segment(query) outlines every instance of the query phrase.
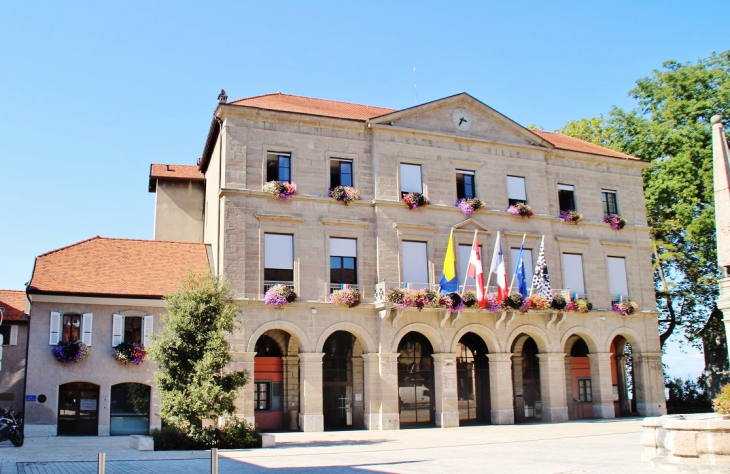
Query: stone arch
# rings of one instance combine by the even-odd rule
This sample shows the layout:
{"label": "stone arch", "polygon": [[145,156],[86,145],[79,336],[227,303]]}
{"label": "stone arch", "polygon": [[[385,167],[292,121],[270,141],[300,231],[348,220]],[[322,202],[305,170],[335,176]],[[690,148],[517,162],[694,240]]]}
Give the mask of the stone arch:
{"label": "stone arch", "polygon": [[278,320],[279,321],[270,321],[261,325],[253,331],[248,341],[247,348],[247,352],[255,352],[255,346],[260,336],[270,330],[279,330],[287,332],[298,340],[300,349],[301,349],[305,352],[312,349],[309,342],[309,339],[303,330],[291,322]]}
{"label": "stone arch", "polygon": [[505,351],[512,352],[512,346],[519,336],[523,334],[533,338],[537,345],[540,353],[545,353],[550,352],[550,344],[548,335],[544,331],[537,327],[532,325],[523,325],[516,328],[509,336],[505,345]]}
{"label": "stone arch", "polygon": [[502,348],[495,334],[483,324],[470,324],[460,329],[453,338],[449,347],[449,352],[456,352],[458,343],[464,335],[470,332],[476,334],[484,340],[490,353],[497,353],[502,352]]}
{"label": "stone arch", "polygon": [[435,353],[442,353],[444,350],[444,345],[438,331],[427,324],[421,323],[411,323],[403,328],[394,336],[391,348],[391,353],[397,353],[400,340],[407,334],[410,332],[418,332],[424,335],[430,342]]}
{"label": "stone arch", "polygon": [[568,348],[566,346],[573,336],[580,337],[587,344],[590,353],[596,353],[601,352],[598,342],[599,338],[594,332],[587,328],[582,326],[577,326],[568,329],[561,339],[560,346],[563,352],[568,352]]}
{"label": "stone arch", "polygon": [[372,338],[364,328],[356,324],[349,322],[340,322],[331,325],[324,330],[320,336],[316,344],[315,349],[316,352],[322,352],[324,351],[323,347],[328,337],[337,331],[345,331],[350,333],[355,336],[362,345],[364,353],[373,353],[377,352],[377,346]]}
{"label": "stone arch", "polygon": [[604,343],[604,352],[611,352],[611,344],[617,336],[623,336],[631,345],[633,353],[641,353],[646,351],[645,345],[642,340],[641,336],[634,330],[627,327],[619,327],[612,332]]}

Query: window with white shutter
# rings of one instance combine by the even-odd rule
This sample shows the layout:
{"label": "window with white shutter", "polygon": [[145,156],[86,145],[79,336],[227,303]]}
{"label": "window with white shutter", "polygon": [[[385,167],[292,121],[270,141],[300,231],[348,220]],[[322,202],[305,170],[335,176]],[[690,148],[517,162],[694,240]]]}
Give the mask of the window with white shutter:
{"label": "window with white shutter", "polygon": [[582,261],[582,255],[578,254],[573,254],[563,253],[563,265],[564,283],[572,295],[577,293],[581,295],[585,295],[584,279]]}
{"label": "window with white shutter", "polygon": [[616,299],[620,296],[624,297],[629,295],[625,263],[625,259],[622,257],[608,257],[608,269],[609,283],[612,299]]}
{"label": "window with white shutter", "polygon": [[93,313],[84,313],[82,316],[82,334],[81,341],[88,346],[92,345],[93,318]]}
{"label": "window with white shutter", "polygon": [[60,336],[61,316],[60,312],[50,312],[50,328],[49,345],[54,345],[58,344]]}
{"label": "window with white shutter", "polygon": [[10,330],[9,345],[13,346],[17,345],[18,335],[18,330],[19,326],[17,325],[10,325]]}
{"label": "window with white shutter", "polygon": [[527,203],[526,199],[525,178],[523,177],[511,176],[507,176],[507,180],[508,196],[509,205],[515,205],[521,203]]}
{"label": "window with white shutter", "polygon": [[402,246],[403,253],[402,257],[403,281],[405,283],[411,284],[413,289],[420,289],[427,288],[429,283],[428,270],[427,246],[425,242],[403,241]]}
{"label": "window with white shutter", "polygon": [[266,233],[264,243],[264,280],[271,283],[293,284],[294,279],[293,276],[294,261],[293,254],[293,235]]}
{"label": "window with white shutter", "polygon": [[412,164],[400,163],[400,184],[401,194],[405,194],[413,192],[423,193],[422,181],[421,166]]}
{"label": "window with white shutter", "polygon": [[113,324],[112,347],[115,347],[120,344],[123,340],[124,316],[119,314],[113,314]]}
{"label": "window with white shutter", "polygon": [[153,333],[153,319],[154,319],[153,315],[144,316],[143,334],[143,338],[142,345],[146,347],[151,341],[151,336]]}

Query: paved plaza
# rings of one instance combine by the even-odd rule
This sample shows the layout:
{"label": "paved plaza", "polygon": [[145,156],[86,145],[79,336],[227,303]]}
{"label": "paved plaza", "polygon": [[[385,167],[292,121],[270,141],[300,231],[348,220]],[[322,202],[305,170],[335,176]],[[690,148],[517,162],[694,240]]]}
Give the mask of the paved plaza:
{"label": "paved plaza", "polygon": [[[225,450],[220,452],[219,473],[324,473],[328,474],[365,472],[418,473],[472,472],[477,473],[646,473],[654,471],[640,460],[642,449],[639,443],[641,419],[577,421],[568,423],[466,427],[448,429],[417,429],[394,431],[353,431],[314,433],[276,433],[277,448],[250,450]],[[154,473],[201,474],[210,472],[210,451],[154,452],[141,452],[130,449],[128,437],[39,437],[27,439],[23,447],[15,448],[7,442],[0,443],[0,474],[95,474],[97,452],[105,452],[107,457],[106,474],[150,474]]]}

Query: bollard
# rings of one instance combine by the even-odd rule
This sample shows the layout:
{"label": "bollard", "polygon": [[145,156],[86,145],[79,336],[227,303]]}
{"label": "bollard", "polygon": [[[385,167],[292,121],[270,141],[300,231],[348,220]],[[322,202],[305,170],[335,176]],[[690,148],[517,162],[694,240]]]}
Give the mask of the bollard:
{"label": "bollard", "polygon": [[98,456],[98,474],[105,474],[105,453],[99,453]]}
{"label": "bollard", "polygon": [[216,448],[212,448],[211,451],[211,474],[218,474],[218,449]]}

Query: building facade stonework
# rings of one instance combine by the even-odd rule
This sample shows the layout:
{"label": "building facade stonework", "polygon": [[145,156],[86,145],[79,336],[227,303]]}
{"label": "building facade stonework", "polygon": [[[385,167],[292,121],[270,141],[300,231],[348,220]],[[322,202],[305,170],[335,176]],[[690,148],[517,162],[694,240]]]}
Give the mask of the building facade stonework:
{"label": "building facade stonework", "polygon": [[[197,218],[188,219],[180,238],[161,212],[197,215],[202,202],[201,240],[210,245],[214,269],[228,278],[244,322],[231,339],[236,369],[248,369],[254,381],[243,388],[237,402],[237,414],[265,429],[297,428],[306,431],[343,428],[394,429],[411,425],[457,426],[470,423],[508,424],[525,420],[561,421],[586,417],[609,418],[626,414],[656,415],[666,413],[648,230],[641,175],[644,162],[561,134],[528,130],[464,93],[401,111],[277,94],[218,104],[200,164],[185,170],[205,186],[180,187],[187,193],[200,189],[198,198],[158,199],[155,234],[188,241]],[[543,235],[552,287],[594,303],[589,313],[550,311],[533,312],[399,308],[384,297],[391,288],[438,286],[449,236],[453,232],[458,274],[462,285],[474,234],[478,235],[486,278],[498,232],[510,277],[523,237],[529,280]],[[264,305],[264,292],[274,284],[290,285],[299,299],[280,308]],[[362,305],[349,309],[329,303],[329,294],[345,284],[362,292]],[[273,198],[262,189],[271,179],[295,183],[296,195],[286,201]],[[327,195],[339,183],[357,188],[362,198],[346,206]],[[411,210],[400,200],[405,192],[422,192],[431,202],[427,207]],[[478,197],[486,208],[465,216],[455,205],[459,197]],[[535,213],[531,219],[507,213],[508,205],[525,201]],[[626,317],[612,310],[612,303],[631,299],[639,310]],[[182,173],[150,176],[151,186],[185,179]],[[560,218],[560,210],[578,210],[585,219],[576,226]],[[628,223],[619,231],[604,222],[605,213],[620,214]]]}

